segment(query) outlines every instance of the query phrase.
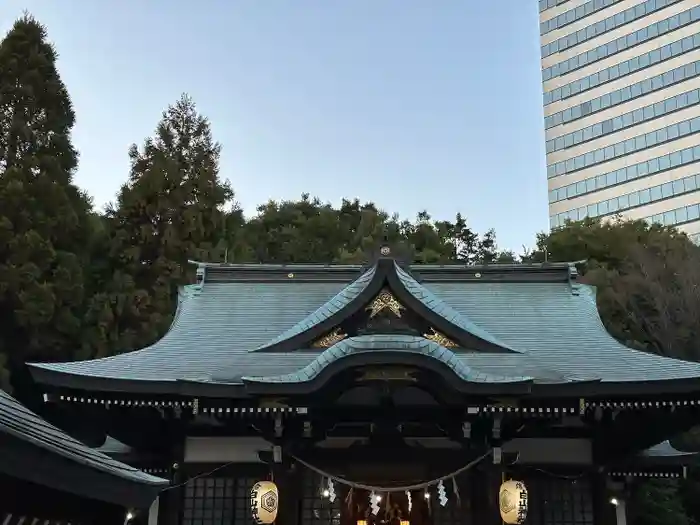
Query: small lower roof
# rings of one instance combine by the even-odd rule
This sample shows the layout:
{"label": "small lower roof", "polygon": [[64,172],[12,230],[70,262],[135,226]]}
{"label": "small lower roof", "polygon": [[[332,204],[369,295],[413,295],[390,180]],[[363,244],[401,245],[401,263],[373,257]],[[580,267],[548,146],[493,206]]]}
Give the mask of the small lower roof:
{"label": "small lower roof", "polygon": [[67,492],[83,497],[131,508],[148,507],[162,489],[169,484],[168,480],[152,476],[130,466],[119,462],[87,446],[58,429],[21,404],[6,392],[0,390],[0,448],[2,455],[0,462],[0,471],[7,475],[60,491]]}

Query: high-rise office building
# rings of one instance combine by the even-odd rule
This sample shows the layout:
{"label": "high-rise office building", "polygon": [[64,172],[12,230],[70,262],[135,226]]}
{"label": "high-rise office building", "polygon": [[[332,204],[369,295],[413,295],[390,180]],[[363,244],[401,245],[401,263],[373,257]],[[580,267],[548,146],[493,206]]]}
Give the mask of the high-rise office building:
{"label": "high-rise office building", "polygon": [[700,241],[700,0],[539,0],[550,223],[553,228],[562,225],[567,218],[577,220],[586,217],[611,217],[617,215],[675,226]]}

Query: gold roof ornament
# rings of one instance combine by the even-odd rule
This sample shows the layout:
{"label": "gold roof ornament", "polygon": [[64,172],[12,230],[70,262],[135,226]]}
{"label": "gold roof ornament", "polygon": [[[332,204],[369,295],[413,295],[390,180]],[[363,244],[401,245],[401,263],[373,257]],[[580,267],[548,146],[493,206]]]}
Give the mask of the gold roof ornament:
{"label": "gold roof ornament", "polygon": [[455,342],[438,332],[434,328],[430,328],[430,333],[423,334],[425,338],[434,342],[446,348],[454,348],[458,346]]}
{"label": "gold roof ornament", "polygon": [[347,334],[341,332],[340,328],[336,328],[336,329],[324,336],[315,341],[312,345],[313,348],[328,348],[332,346],[346,338]]}
{"label": "gold roof ornament", "polygon": [[375,298],[372,302],[366,309],[370,311],[370,318],[372,318],[384,310],[388,309],[397,317],[401,318],[401,312],[404,308],[398,300],[387,290],[382,290]]}

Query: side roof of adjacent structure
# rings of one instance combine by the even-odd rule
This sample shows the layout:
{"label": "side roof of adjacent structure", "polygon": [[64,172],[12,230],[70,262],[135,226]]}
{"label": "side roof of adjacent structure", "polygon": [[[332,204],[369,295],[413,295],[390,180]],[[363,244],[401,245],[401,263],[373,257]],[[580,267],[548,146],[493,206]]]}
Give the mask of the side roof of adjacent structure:
{"label": "side roof of adjacent structure", "polygon": [[0,463],[0,471],[8,475],[61,491],[76,494],[82,497],[114,503],[126,507],[148,506],[162,489],[170,483],[166,480],[149,475],[130,466],[116,461],[76,440],[38,416],[5,392],[0,390],[0,439],[3,449],[3,459]]}

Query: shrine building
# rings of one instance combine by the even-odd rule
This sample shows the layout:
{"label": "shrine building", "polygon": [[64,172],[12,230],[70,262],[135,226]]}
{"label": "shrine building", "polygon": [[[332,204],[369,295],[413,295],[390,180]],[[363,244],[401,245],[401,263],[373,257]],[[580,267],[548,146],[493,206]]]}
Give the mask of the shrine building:
{"label": "shrine building", "polygon": [[250,489],[259,480],[272,480],[279,491],[276,525],[500,525],[505,506],[498,493],[503,480],[517,480],[527,486],[527,524],[538,525],[626,525],[626,499],[634,482],[652,477],[681,478],[693,456],[674,449],[668,441],[697,423],[700,412],[700,365],[634,350],[616,341],[604,328],[596,308],[595,289],[579,282],[573,264],[463,266],[407,265],[395,258],[390,246],[383,246],[370,265],[252,265],[197,263],[197,283],[181,288],[175,319],[166,335],[150,347],[112,357],[80,362],[29,365],[34,379],[45,393],[48,410],[59,411],[85,441],[130,464],[168,478],[174,487],[162,493],[150,521],[165,525],[227,525],[251,523]]}

